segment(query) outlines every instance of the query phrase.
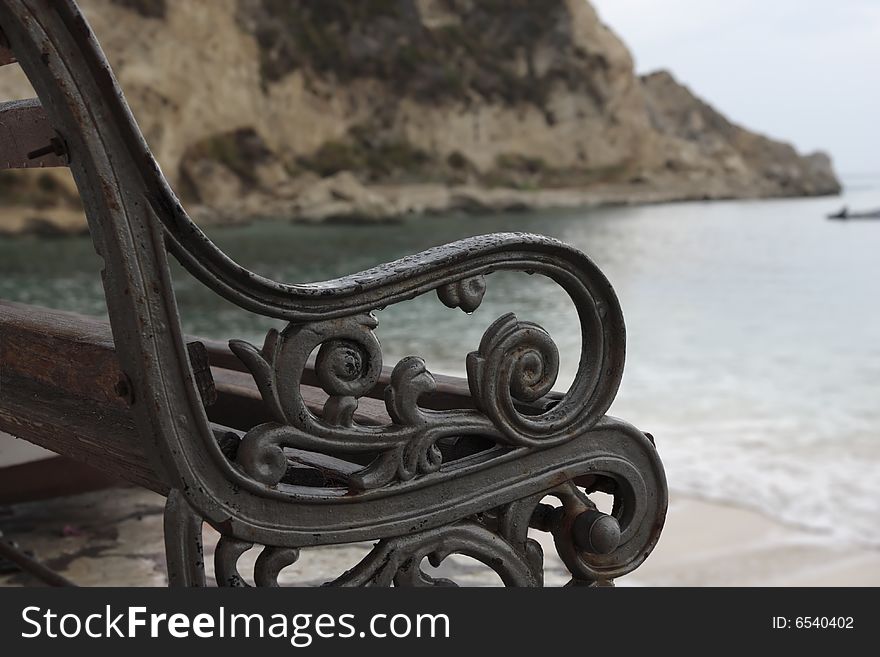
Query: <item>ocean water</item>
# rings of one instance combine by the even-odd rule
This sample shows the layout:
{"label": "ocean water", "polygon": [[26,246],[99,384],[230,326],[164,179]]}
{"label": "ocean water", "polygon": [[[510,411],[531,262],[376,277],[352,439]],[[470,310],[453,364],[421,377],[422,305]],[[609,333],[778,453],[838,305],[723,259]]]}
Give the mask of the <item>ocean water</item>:
{"label": "ocean water", "polygon": [[[587,252],[604,271],[618,292],[628,326],[628,358],[623,384],[611,412],[654,434],[666,467],[671,490],[752,508],[785,522],[814,530],[819,540],[848,541],[880,547],[880,221],[831,222],[823,217],[845,203],[855,209],[880,208],[880,176],[852,179],[843,198],[692,203],[482,216],[444,216],[414,219],[395,226],[308,226],[274,222],[211,230],[211,236],[239,262],[267,276],[294,283],[344,275],[424,248],[468,236],[504,230],[536,232],[555,236]],[[512,274],[492,275],[484,305],[471,316],[444,308],[433,294],[377,313],[386,365],[410,353],[424,357],[432,371],[463,375],[466,353],[476,348],[487,325],[509,310],[548,329],[563,355],[560,389],[572,380],[580,342],[573,309],[564,294],[543,278]],[[88,239],[0,239],[0,297],[99,315],[105,313],[96,257]],[[277,323],[244,312],[214,296],[175,267],[175,283],[186,331],[215,338],[244,338],[260,343],[266,330]]]}

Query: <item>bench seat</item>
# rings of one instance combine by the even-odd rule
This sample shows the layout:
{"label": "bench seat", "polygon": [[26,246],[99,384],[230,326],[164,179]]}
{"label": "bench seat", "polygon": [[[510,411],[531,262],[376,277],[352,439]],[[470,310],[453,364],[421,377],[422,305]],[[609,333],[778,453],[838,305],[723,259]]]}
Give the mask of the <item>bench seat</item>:
{"label": "bench seat", "polygon": [[[121,480],[148,488],[165,496],[170,486],[152,469],[141,445],[126,395],[126,384],[115,350],[109,322],[91,316],[0,300],[0,419],[0,430],[92,467]],[[217,433],[232,429],[242,431],[271,419],[252,376],[225,343],[190,336],[187,342],[205,345],[217,398],[205,409]],[[466,380],[438,375],[438,390],[420,400],[426,408],[441,409],[473,407]],[[379,425],[391,422],[382,397],[392,371],[386,367],[375,389],[360,402],[354,419],[364,425]],[[311,411],[320,415],[328,395],[316,385],[304,385],[303,394]],[[313,368],[305,380],[316,383]]]}

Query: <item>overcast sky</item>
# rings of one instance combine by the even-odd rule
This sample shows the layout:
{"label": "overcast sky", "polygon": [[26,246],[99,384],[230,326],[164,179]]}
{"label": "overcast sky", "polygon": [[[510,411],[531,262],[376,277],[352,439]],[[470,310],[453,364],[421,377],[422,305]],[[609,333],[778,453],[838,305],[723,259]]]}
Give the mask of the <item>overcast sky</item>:
{"label": "overcast sky", "polygon": [[634,55],[640,74],[664,67],[732,120],[756,131],[794,143],[801,151],[826,150],[833,156],[839,174],[880,173],[880,0],[591,0],[605,22],[621,36]]}

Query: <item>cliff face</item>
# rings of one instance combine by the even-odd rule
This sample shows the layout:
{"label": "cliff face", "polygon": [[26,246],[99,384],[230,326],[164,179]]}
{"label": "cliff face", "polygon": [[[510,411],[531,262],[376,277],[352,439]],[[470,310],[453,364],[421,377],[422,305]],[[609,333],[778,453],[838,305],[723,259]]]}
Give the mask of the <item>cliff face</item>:
{"label": "cliff face", "polygon": [[655,130],[663,136],[666,159],[664,163],[666,169],[688,180],[699,182],[733,196],[781,196],[820,195],[838,192],[840,188],[828,156],[822,153],[800,156],[792,146],[749,131],[730,122],[716,110],[698,98],[686,87],[677,83],[669,72],[661,71],[641,78],[648,115]]}
{"label": "cliff face", "polygon": [[[790,147],[735,126],[663,72],[638,79],[626,47],[600,20],[586,0],[322,0],[318,2],[276,0],[81,0],[164,172],[203,221],[269,215],[309,218],[355,217],[379,218],[414,211],[706,198],[824,194],[840,189],[827,156],[801,157]],[[11,192],[7,177],[0,178],[0,218],[23,213],[9,210],[37,199],[43,215],[52,216],[51,191],[69,189],[70,181],[60,174],[32,173]],[[0,92],[5,98],[30,96],[26,82],[3,69]]]}

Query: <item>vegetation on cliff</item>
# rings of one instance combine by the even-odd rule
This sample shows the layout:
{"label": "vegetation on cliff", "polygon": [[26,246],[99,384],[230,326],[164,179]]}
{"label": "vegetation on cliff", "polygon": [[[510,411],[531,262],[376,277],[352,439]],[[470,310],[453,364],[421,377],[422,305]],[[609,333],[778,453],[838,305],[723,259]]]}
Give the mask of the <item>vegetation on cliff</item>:
{"label": "vegetation on cliff", "polygon": [[[362,216],[372,218],[457,207],[490,209],[561,204],[835,194],[840,188],[827,155],[800,156],[793,148],[735,125],[665,73],[636,77],[628,49],[601,21],[587,0],[320,0],[81,0],[164,172],[203,221],[278,215],[310,219]],[[74,204],[70,180],[62,172],[18,184],[0,178],[0,205],[51,218],[53,198],[65,209]],[[26,81],[2,69],[0,92],[6,98],[31,96]]]}

